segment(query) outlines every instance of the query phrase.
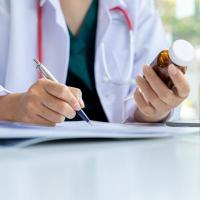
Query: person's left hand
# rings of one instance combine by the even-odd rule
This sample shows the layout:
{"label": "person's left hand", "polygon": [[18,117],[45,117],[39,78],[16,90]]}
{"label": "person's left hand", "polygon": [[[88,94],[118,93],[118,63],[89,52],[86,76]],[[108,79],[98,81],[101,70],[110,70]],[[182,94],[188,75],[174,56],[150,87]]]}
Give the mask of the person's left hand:
{"label": "person's left hand", "polygon": [[146,65],[143,70],[145,78],[138,76],[136,80],[138,85],[138,90],[137,88],[134,94],[135,101],[138,107],[135,113],[135,120],[139,122],[160,122],[166,119],[172,109],[173,109],[179,105],[189,96],[190,90],[189,84],[182,72],[173,65],[170,65],[168,71],[171,78],[177,90],[177,95],[165,85],[163,81],[159,78],[155,72],[151,67]]}

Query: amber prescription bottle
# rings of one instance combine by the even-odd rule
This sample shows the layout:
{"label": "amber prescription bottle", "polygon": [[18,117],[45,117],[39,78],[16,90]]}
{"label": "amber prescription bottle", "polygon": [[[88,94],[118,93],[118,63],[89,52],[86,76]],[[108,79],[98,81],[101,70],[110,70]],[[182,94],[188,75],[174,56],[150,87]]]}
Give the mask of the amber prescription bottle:
{"label": "amber prescription bottle", "polygon": [[164,50],[161,52],[159,54],[151,64],[151,66],[157,74],[167,86],[168,88],[174,90],[172,91],[176,92],[176,89],[170,77],[168,72],[168,68],[170,64],[173,64],[182,71],[183,74],[185,74],[187,69],[187,66],[190,65],[193,60],[195,55],[195,51],[193,46],[188,42],[184,40],[176,40],[169,49],[170,50]]}

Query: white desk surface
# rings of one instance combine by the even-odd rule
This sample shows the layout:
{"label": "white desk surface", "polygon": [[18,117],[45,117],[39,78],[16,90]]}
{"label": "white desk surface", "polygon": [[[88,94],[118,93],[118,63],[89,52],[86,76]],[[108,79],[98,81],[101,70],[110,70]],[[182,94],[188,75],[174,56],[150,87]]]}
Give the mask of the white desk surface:
{"label": "white desk surface", "polygon": [[190,135],[171,139],[163,139],[127,141],[87,142],[67,142],[35,146],[23,149],[0,149],[0,199],[3,200],[200,200],[200,135]]}

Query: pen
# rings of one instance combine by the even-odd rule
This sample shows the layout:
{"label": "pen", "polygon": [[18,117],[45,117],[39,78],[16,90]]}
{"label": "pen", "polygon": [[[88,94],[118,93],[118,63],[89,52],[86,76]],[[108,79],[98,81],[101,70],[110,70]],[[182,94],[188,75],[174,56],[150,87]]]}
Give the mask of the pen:
{"label": "pen", "polygon": [[[33,59],[36,64],[37,64],[37,69],[38,67],[41,73],[44,78],[50,80],[54,82],[55,82],[59,83],[58,82],[56,79],[48,69],[41,63],[36,59]],[[91,125],[90,119],[88,117],[82,109],[80,111],[76,111],[76,112],[83,120]]]}

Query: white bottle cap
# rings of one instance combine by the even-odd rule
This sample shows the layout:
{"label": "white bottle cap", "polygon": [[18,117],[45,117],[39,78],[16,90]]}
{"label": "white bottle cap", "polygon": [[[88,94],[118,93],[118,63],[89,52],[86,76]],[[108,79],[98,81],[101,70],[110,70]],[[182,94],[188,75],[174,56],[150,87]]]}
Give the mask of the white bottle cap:
{"label": "white bottle cap", "polygon": [[173,63],[179,66],[186,66],[190,65],[193,60],[195,56],[195,52],[194,48],[188,41],[184,40],[176,40],[173,44],[169,50],[169,56]]}

